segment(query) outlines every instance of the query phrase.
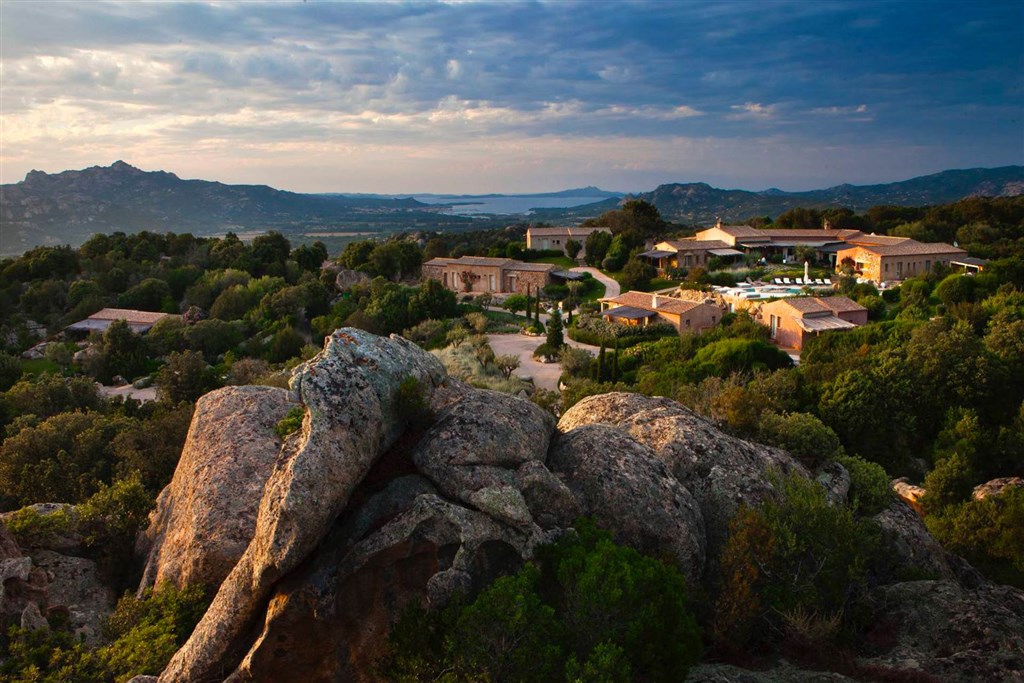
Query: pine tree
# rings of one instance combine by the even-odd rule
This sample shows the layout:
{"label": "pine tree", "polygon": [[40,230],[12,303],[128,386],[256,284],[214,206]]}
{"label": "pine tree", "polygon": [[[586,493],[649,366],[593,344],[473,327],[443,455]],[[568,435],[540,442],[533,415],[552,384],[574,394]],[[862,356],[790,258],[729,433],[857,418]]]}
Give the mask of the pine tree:
{"label": "pine tree", "polygon": [[549,317],[547,325],[547,337],[546,344],[556,351],[565,345],[563,333],[563,327],[560,314],[557,307]]}

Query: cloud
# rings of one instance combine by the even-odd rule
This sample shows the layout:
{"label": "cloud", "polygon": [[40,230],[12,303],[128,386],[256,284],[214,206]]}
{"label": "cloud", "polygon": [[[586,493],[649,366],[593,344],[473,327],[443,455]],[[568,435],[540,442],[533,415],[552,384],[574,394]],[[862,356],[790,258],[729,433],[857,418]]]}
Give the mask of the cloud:
{"label": "cloud", "polygon": [[[217,160],[233,147],[281,163],[286,150],[302,150],[318,141],[353,158],[372,158],[371,149],[412,156],[412,150],[479,149],[478,161],[486,164],[497,140],[554,140],[575,154],[598,148],[616,154],[627,145],[599,145],[599,140],[729,140],[730,148],[764,149],[765,136],[783,136],[808,150],[821,143],[874,146],[897,143],[928,149],[950,144],[963,165],[987,165],[1019,148],[1024,62],[1019,46],[1020,17],[1007,2],[969,9],[953,2],[929,13],[912,4],[869,6],[780,0],[764,10],[746,2],[686,3],[240,3],[32,2],[4,3],[0,25],[4,140],[0,155],[5,175],[24,173],[36,159],[71,159],[94,148],[92,163],[108,163],[107,151],[122,146],[159,158],[182,148]],[[643,158],[607,159],[607,168],[647,167]],[[944,37],[968,21],[975,23],[951,45]],[[737,173],[748,173],[741,153],[733,163]],[[405,156],[391,159],[398,179]],[[642,153],[654,156],[657,145],[644,143]]]}
{"label": "cloud", "polygon": [[730,109],[736,112],[728,117],[734,120],[745,119],[768,119],[773,118],[776,114],[778,109],[778,105],[774,104],[765,105],[760,103],[747,102],[741,105],[731,105]]}

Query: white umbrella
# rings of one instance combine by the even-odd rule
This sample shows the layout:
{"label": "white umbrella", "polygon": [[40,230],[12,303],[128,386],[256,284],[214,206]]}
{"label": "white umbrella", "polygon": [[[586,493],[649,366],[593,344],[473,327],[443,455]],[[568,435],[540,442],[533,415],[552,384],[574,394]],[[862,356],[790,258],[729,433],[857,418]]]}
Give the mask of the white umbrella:
{"label": "white umbrella", "polygon": [[809,281],[809,262],[805,260],[804,269],[804,283],[808,283]]}

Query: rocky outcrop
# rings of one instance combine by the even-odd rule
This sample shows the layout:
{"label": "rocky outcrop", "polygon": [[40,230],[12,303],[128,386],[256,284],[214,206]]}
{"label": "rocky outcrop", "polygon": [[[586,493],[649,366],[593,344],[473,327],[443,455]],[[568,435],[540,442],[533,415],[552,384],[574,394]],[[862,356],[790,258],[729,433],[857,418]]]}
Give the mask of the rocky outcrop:
{"label": "rocky outcrop", "polygon": [[520,564],[524,556],[530,556],[530,537],[483,514],[427,493],[415,496],[410,508],[349,548],[345,531],[332,536],[308,566],[285,582],[271,599],[263,630],[229,681],[269,681],[282,682],[375,680],[370,672],[390,627],[411,600],[442,606],[455,593],[471,594]]}
{"label": "rocky outcrop", "polygon": [[[88,558],[62,554],[42,546],[22,549],[4,525],[0,522],[0,617],[32,630],[48,628],[48,618],[59,613],[70,631],[88,645],[99,643],[102,623],[115,604],[116,596],[103,580],[94,561]],[[67,535],[55,534],[58,544],[67,540]],[[66,506],[53,506],[38,509],[61,510]]]}
{"label": "rocky outcrop", "polygon": [[148,528],[140,537],[138,552],[147,558],[140,590],[167,582],[179,587],[200,582],[216,589],[239,560],[253,536],[257,511],[264,487],[275,466],[282,441],[273,430],[292,405],[287,390],[262,386],[225,387],[201,397],[197,403],[192,423],[173,480],[160,494]]}
{"label": "rocky outcrop", "polygon": [[809,476],[805,468],[784,451],[725,435],[709,421],[672,400],[625,393],[611,393],[583,399],[564,414],[558,424],[559,431],[565,433],[581,426],[600,423],[619,428],[638,442],[651,448],[666,465],[675,477],[698,501],[706,525],[708,558],[716,558],[727,537],[728,523],[741,504],[758,505],[773,491],[772,475],[794,472]]}
{"label": "rocky outcrop", "polygon": [[898,497],[920,515],[924,516],[924,509],[920,501],[924,496],[926,492],[924,488],[911,484],[907,478],[900,478],[892,481],[892,487]]}
{"label": "rocky outcrop", "polygon": [[[452,404],[437,416],[436,421],[413,451],[412,459],[418,471],[430,479],[444,495],[529,531],[535,524],[533,510],[542,516],[548,511],[547,504],[560,496],[565,500],[556,502],[555,509],[571,507],[568,491],[553,477],[544,478],[542,472],[529,470],[529,463],[544,463],[555,422],[551,415],[530,402],[493,391],[479,390]],[[529,477],[532,508],[521,491]],[[543,491],[546,483],[550,490]]]}
{"label": "rocky outcrop", "polygon": [[948,560],[947,554],[938,542],[928,531],[919,515],[906,503],[900,499],[896,499],[887,508],[873,517],[887,535],[888,547],[893,554],[896,562],[905,573],[909,570],[914,573],[932,578],[952,580],[957,576]]}
{"label": "rocky outcrop", "polygon": [[342,269],[338,271],[335,280],[335,285],[338,290],[344,292],[359,284],[367,283],[370,279],[367,274],[359,271],[348,269]]}
{"label": "rocky outcrop", "polygon": [[[295,370],[290,392],[253,387],[218,391],[199,402],[180,467],[152,519],[146,584],[164,577],[181,582],[221,583],[210,609],[160,677],[160,681],[374,681],[373,665],[393,624],[410,604],[444,606],[456,595],[472,595],[533,557],[537,546],[563,536],[580,514],[593,517],[619,541],[680,566],[691,584],[699,584],[734,511],[742,504],[756,505],[772,494],[777,473],[811,475],[785,452],[725,436],[709,422],[671,401],[620,393],[588,398],[566,413],[559,423],[528,401],[469,387],[446,377],[437,360],[399,337],[386,339],[345,328],[331,335],[319,356]],[[897,503],[877,517],[893,539],[895,563],[946,579],[961,577],[907,506]],[[732,667],[699,667],[690,680],[842,681],[842,676],[801,671],[780,665],[767,672],[748,672]],[[849,476],[842,468],[826,467],[814,474],[836,504],[849,490]],[[302,406],[305,416],[300,430],[280,441],[271,428],[290,406]],[[413,409],[407,378],[415,378],[429,410]]]}
{"label": "rocky outcrop", "polygon": [[912,581],[880,587],[873,592],[880,613],[885,614],[889,623],[883,626],[895,634],[892,643],[867,662],[897,668],[915,668],[948,683],[966,683],[976,681],[1024,681],[1024,593],[1011,587],[986,584],[974,589],[967,589],[952,581]]}
{"label": "rocky outcrop", "polygon": [[701,664],[691,669],[686,678],[684,683],[852,683],[857,680],[837,673],[802,670],[784,662],[765,670],[757,671],[726,664]]}
{"label": "rocky outcrop", "polygon": [[296,370],[291,383],[294,396],[305,407],[306,415],[301,430],[285,443],[279,461],[264,487],[252,540],[218,591],[213,602],[187,643],[176,654],[161,677],[163,681],[203,680],[224,667],[229,652],[237,645],[276,583],[301,562],[320,543],[378,457],[396,441],[404,429],[407,418],[396,398],[401,383],[410,377],[417,381],[427,399],[446,376],[439,360],[398,336],[384,339],[356,329],[344,328],[329,336],[321,353]]}
{"label": "rocky outcrop", "polygon": [[599,526],[612,529],[618,542],[631,545],[650,555],[672,557],[693,585],[700,582],[705,560],[705,531],[703,515],[693,495],[673,477],[666,466],[651,449],[618,430],[603,424],[582,426],[560,435],[550,455],[549,467],[568,485],[584,513],[594,517]]}
{"label": "rocky outcrop", "polygon": [[1018,477],[1006,477],[994,479],[974,487],[972,495],[974,500],[981,500],[991,496],[997,496],[1001,495],[1007,490],[1011,488],[1020,488],[1024,487],[1024,478]]}
{"label": "rocky outcrop", "polygon": [[88,644],[95,644],[100,641],[102,624],[115,605],[117,595],[105,583],[99,573],[95,562],[87,558],[68,556],[51,551],[37,551],[32,554],[33,564],[45,572],[47,580],[46,589],[46,601],[49,608],[59,607],[66,611],[70,630]]}

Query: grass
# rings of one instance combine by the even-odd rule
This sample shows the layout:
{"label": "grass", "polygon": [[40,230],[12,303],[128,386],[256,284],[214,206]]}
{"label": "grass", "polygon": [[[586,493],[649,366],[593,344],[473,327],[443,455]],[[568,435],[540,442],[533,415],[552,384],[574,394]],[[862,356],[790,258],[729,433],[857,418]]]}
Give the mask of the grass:
{"label": "grass", "polygon": [[487,329],[487,333],[505,334],[519,332],[523,326],[529,325],[531,321],[522,315],[514,315],[509,312],[486,310],[483,312],[490,322]]}
{"label": "grass", "polygon": [[47,373],[52,374],[61,374],[60,366],[55,362],[51,360],[43,358],[44,359],[30,359],[21,361],[22,369],[23,373],[27,375],[38,375]]}
{"label": "grass", "polygon": [[576,266],[577,264],[574,260],[570,259],[566,256],[546,256],[533,259],[530,260],[531,263],[544,263],[553,264],[568,270]]}
{"label": "grass", "polygon": [[606,286],[598,280],[594,279],[594,284],[591,289],[591,290],[584,294],[582,294],[580,298],[581,302],[596,301],[602,298],[606,295]]}
{"label": "grass", "polygon": [[531,394],[534,388],[533,384],[519,379],[514,375],[507,381],[497,367],[492,364],[482,365],[475,353],[471,342],[467,341],[456,347],[449,346],[443,349],[430,351],[440,359],[449,375],[478,388],[490,389],[504,393],[515,395],[524,390]]}

